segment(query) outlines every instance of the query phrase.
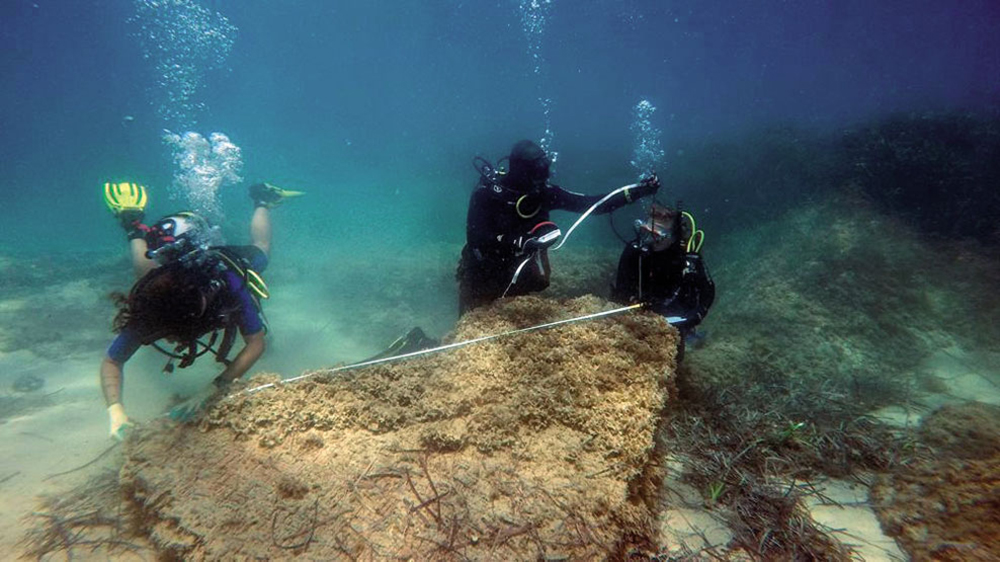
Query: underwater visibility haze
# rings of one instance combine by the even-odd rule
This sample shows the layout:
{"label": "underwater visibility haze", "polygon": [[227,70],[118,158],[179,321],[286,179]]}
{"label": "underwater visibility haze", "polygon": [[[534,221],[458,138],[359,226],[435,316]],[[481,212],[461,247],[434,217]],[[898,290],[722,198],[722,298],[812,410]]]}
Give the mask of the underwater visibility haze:
{"label": "underwater visibility haze", "polygon": [[[895,111],[966,107],[990,102],[998,89],[996,15],[990,1],[950,6],[936,2],[880,3],[579,2],[571,6],[550,1],[452,2],[394,2],[390,8],[359,2],[210,2],[202,21],[192,15],[200,3],[112,1],[53,3],[13,0],[2,7],[4,168],[12,185],[44,185],[60,194],[46,212],[74,230],[91,224],[99,204],[84,187],[117,175],[166,187],[174,172],[161,132],[227,133],[244,151],[246,177],[309,183],[324,201],[325,219],[343,225],[385,216],[384,208],[441,209],[455,229],[445,234],[437,217],[389,214],[394,223],[418,221],[415,237],[460,240],[464,189],[471,183],[469,160],[479,152],[496,160],[519,138],[542,138],[548,127],[562,160],[556,171],[563,184],[596,190],[621,185],[633,144],[629,129],[634,105],[646,98],[659,109],[656,120],[672,157],[662,163],[665,170],[689,141],[787,123],[828,128]],[[46,230],[30,214],[32,198],[20,188],[9,194],[3,239],[28,244]],[[180,73],[170,65],[195,67]],[[89,247],[96,241],[72,239]]]}
{"label": "underwater visibility haze", "polygon": [[[5,0],[0,7],[0,438],[0,548],[41,559],[69,559],[91,548],[112,558],[363,557],[385,552],[421,559],[495,559],[749,556],[755,559],[988,559],[1000,552],[1000,527],[976,528],[996,506],[1000,449],[1000,428],[1000,261],[1000,10],[993,1],[445,0],[379,2],[315,0]],[[703,324],[680,335],[652,311],[634,311],[353,372],[317,371],[373,357],[415,326],[446,344],[611,309],[620,254],[655,214],[648,196],[606,215],[591,214],[568,236],[580,213],[552,212],[566,246],[552,251],[551,286],[535,295],[510,298],[460,316],[456,274],[477,181],[476,156],[513,171],[511,147],[524,138],[538,143],[551,165],[551,182],[573,192],[602,195],[657,174],[659,204],[680,207],[703,238],[684,249],[703,260],[715,283]],[[118,449],[108,435],[98,370],[113,339],[114,293],[127,294],[135,281],[127,238],[102,197],[108,182],[145,186],[145,223],[187,209],[205,217],[230,246],[258,242],[261,207],[269,213],[265,352],[245,376],[263,384],[308,373],[310,382],[221,402],[193,423],[171,425],[160,415],[179,399],[197,395],[224,367],[206,356],[189,369],[164,369],[167,358],[145,346],[127,363],[122,397],[137,428]],[[234,472],[286,453],[289,462],[245,487],[227,488],[224,468],[200,477],[169,464],[214,465],[225,453]],[[264,183],[304,194],[273,205],[247,189]],[[339,509],[331,482],[357,482]],[[266,524],[224,518],[264,508]],[[167,508],[149,498],[180,488]],[[500,474],[520,477],[517,494],[505,488]],[[223,506],[230,492],[246,499],[239,509]],[[955,502],[935,511],[934,498]]]}

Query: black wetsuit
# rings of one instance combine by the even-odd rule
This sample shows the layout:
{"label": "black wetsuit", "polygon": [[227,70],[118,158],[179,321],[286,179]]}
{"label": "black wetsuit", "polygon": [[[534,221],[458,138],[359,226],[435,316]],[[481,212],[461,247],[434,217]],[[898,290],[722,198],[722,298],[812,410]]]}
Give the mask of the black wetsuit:
{"label": "black wetsuit", "polygon": [[[516,269],[528,256],[522,254],[520,247],[534,226],[549,220],[550,211],[559,210],[582,213],[602,199],[605,194],[591,196],[570,192],[552,184],[530,193],[496,183],[481,181],[471,196],[467,218],[467,243],[463,249],[458,269],[460,314],[501,297],[510,284]],[[545,289],[549,283],[547,273],[535,259],[521,271],[516,283],[507,292],[508,296],[527,294]],[[621,192],[593,211],[598,214],[610,212],[634,200],[638,194],[630,192],[630,198]]]}
{"label": "black wetsuit", "polygon": [[615,285],[612,289],[612,299],[623,304],[639,302],[647,303],[650,309],[666,317],[684,334],[694,329],[708,313],[715,296],[715,286],[699,253],[686,253],[681,243],[674,244],[663,250],[656,252],[634,242],[626,246],[620,258]]}

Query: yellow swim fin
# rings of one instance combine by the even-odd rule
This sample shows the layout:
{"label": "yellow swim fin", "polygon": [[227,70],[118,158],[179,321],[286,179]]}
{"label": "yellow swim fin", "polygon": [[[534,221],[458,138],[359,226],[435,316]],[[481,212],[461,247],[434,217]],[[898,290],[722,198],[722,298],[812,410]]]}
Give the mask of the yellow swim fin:
{"label": "yellow swim fin", "polygon": [[106,182],[104,188],[104,199],[105,203],[109,209],[114,215],[119,216],[127,214],[136,215],[141,215],[144,211],[147,201],[147,194],[144,186],[134,183],[126,182],[116,183]]}

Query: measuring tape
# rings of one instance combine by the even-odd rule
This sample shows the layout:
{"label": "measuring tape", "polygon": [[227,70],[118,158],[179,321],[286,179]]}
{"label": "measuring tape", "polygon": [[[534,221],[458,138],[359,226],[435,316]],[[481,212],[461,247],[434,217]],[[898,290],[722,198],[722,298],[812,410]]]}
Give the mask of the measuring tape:
{"label": "measuring tape", "polygon": [[641,303],[635,304],[610,310],[513,330],[497,334],[489,335],[390,357],[381,358],[309,373],[277,382],[257,386],[237,392],[228,397],[234,397],[243,394],[252,394],[266,389],[296,382],[320,375],[329,375],[346,371],[358,369],[372,365],[388,363],[462,347],[523,333],[542,330],[573,323],[625,313],[643,307]]}

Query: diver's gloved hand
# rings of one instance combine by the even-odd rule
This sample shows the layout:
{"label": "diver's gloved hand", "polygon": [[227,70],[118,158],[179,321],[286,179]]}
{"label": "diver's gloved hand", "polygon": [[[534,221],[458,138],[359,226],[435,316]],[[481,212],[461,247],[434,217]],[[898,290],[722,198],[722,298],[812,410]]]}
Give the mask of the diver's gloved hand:
{"label": "diver's gloved hand", "polygon": [[253,201],[255,207],[264,207],[270,209],[278,206],[283,203],[285,199],[300,196],[306,194],[303,192],[284,189],[264,182],[251,185],[248,189],[248,194]]}
{"label": "diver's gloved hand", "polygon": [[110,423],[109,434],[110,437],[119,441],[123,441],[127,433],[134,425],[128,418],[124,411],[123,407],[120,403],[116,403],[107,408]]}
{"label": "diver's gloved hand", "polygon": [[630,191],[633,198],[640,198],[656,194],[661,185],[659,179],[654,173],[641,180],[637,186]]}
{"label": "diver's gloved hand", "polygon": [[144,212],[141,210],[128,210],[120,212],[117,217],[122,228],[125,232],[128,240],[139,239],[144,238],[148,228],[142,222],[144,218]]}
{"label": "diver's gloved hand", "polygon": [[172,420],[182,422],[187,422],[193,419],[204,410],[207,405],[220,390],[220,386],[214,384],[210,384],[188,399],[174,407],[169,412],[169,416]]}
{"label": "diver's gloved hand", "polygon": [[526,236],[519,239],[519,247],[522,254],[528,254],[539,250],[546,249],[556,243],[561,236],[561,231],[555,223],[549,221],[545,221],[536,225]]}

